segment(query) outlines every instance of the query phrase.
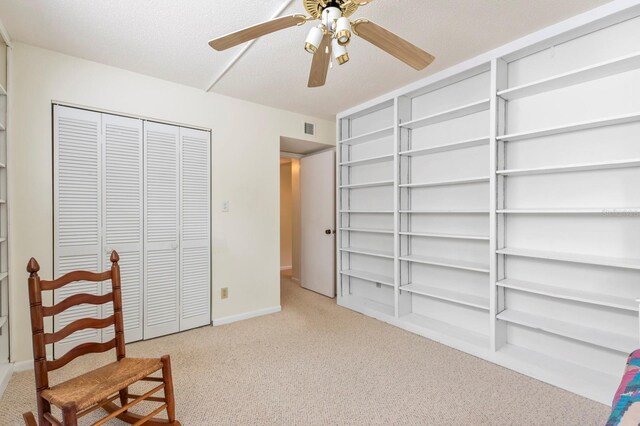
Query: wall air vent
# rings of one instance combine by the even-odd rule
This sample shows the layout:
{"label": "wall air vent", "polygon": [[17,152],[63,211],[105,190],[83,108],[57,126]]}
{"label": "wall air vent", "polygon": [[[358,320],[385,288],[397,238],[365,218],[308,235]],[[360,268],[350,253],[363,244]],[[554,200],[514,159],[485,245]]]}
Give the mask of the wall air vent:
{"label": "wall air vent", "polygon": [[315,125],[312,123],[306,123],[305,121],[304,128],[304,133],[308,135],[314,135],[315,131]]}

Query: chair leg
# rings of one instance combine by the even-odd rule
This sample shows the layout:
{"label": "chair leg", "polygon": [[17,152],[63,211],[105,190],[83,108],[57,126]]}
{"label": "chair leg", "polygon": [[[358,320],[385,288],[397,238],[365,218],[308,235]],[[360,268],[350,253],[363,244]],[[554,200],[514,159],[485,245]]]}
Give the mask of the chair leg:
{"label": "chair leg", "polygon": [[165,355],[161,357],[162,365],[163,363],[162,371],[163,377],[165,388],[164,387],[165,398],[167,406],[166,410],[167,412],[168,421],[172,423],[175,422],[175,402],[173,385],[172,378],[171,364],[169,355]]}
{"label": "chair leg", "polygon": [[119,397],[121,405],[121,406],[125,406],[129,402],[128,393],[128,387],[119,391]]}
{"label": "chair leg", "polygon": [[41,426],[51,426],[51,423],[44,418],[45,413],[51,414],[51,410],[50,403],[45,399],[39,396],[38,392],[37,401],[38,421]]}
{"label": "chair leg", "polygon": [[76,405],[72,403],[66,405],[62,408],[63,422],[63,426],[77,426],[77,414]]}
{"label": "chair leg", "polygon": [[32,412],[26,412],[24,413],[23,414],[23,418],[26,426],[38,426],[38,424],[36,421],[35,417]]}

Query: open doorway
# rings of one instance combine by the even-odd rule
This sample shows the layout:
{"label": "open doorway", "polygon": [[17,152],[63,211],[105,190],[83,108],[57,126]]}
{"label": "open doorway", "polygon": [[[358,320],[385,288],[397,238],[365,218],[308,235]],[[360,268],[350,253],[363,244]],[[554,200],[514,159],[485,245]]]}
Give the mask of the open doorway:
{"label": "open doorway", "polygon": [[300,162],[298,158],[284,157],[280,158],[280,268],[282,276],[290,278],[295,282],[300,283],[300,203],[299,178]]}
{"label": "open doorway", "polygon": [[280,178],[280,261],[281,279],[290,281],[296,285],[332,298],[335,296],[335,148],[330,145],[281,137]]}

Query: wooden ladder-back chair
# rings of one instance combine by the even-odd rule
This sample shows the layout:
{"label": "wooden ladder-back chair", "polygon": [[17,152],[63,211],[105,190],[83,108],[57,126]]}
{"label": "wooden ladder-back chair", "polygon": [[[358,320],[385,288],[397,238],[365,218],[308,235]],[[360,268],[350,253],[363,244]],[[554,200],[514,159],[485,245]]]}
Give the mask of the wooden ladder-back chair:
{"label": "wooden ladder-back chair", "polygon": [[[100,273],[81,271],[70,272],[53,281],[41,280],[38,274],[39,266],[36,260],[31,258],[26,269],[31,274],[28,280],[31,318],[38,416],[38,424],[30,411],[22,416],[28,426],[49,426],[53,425],[76,426],[79,418],[99,408],[105,409],[109,414],[92,425],[101,425],[115,418],[134,425],[165,425],[181,426],[175,419],[175,405],[170,360],[168,355],[156,359],[142,358],[126,358],[125,347],[119,262],[118,252],[113,251],[110,258],[112,265],[110,270]],[[116,348],[117,361],[54,386],[49,385],[48,372],[61,368],[76,358],[91,353],[104,352]],[[100,305],[113,302],[113,315],[105,319],[85,318],[74,321],[54,333],[44,333],[44,317],[56,315],[74,306],[85,304]],[[46,360],[46,345],[58,342],[77,331],[85,329],[102,329],[113,325],[115,329],[115,338],[105,343],[82,343],[55,360]],[[42,306],[42,292],[59,289],[68,284],[78,281],[102,282],[111,279],[113,292],[100,296],[85,294],[76,294],[52,306]],[[128,409],[143,401],[150,401],[162,404],[145,416],[130,413]],[[135,395],[128,392],[128,387],[139,381],[153,382],[155,386],[143,395]],[[62,423],[51,414],[51,404],[62,410]],[[152,417],[166,409],[167,419],[160,419]],[[163,389],[165,396],[152,396]],[[161,370],[162,377],[149,376]],[[118,398],[121,406],[114,403]]]}

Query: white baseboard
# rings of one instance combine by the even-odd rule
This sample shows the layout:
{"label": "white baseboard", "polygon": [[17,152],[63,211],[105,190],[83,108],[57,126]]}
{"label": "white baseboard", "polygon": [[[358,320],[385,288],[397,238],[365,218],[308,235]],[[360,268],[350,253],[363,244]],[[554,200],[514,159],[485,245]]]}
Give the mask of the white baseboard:
{"label": "white baseboard", "polygon": [[281,266],[280,269],[281,271],[290,270],[292,269],[292,266],[290,265],[288,266]]}
{"label": "white baseboard", "polygon": [[9,363],[7,364],[0,365],[0,398],[6,389],[14,371],[14,364]]}
{"label": "white baseboard", "polygon": [[280,305],[244,313],[233,315],[212,320],[212,326],[218,326],[228,324],[239,321],[257,317],[270,314],[276,313],[281,311],[281,306]]}

